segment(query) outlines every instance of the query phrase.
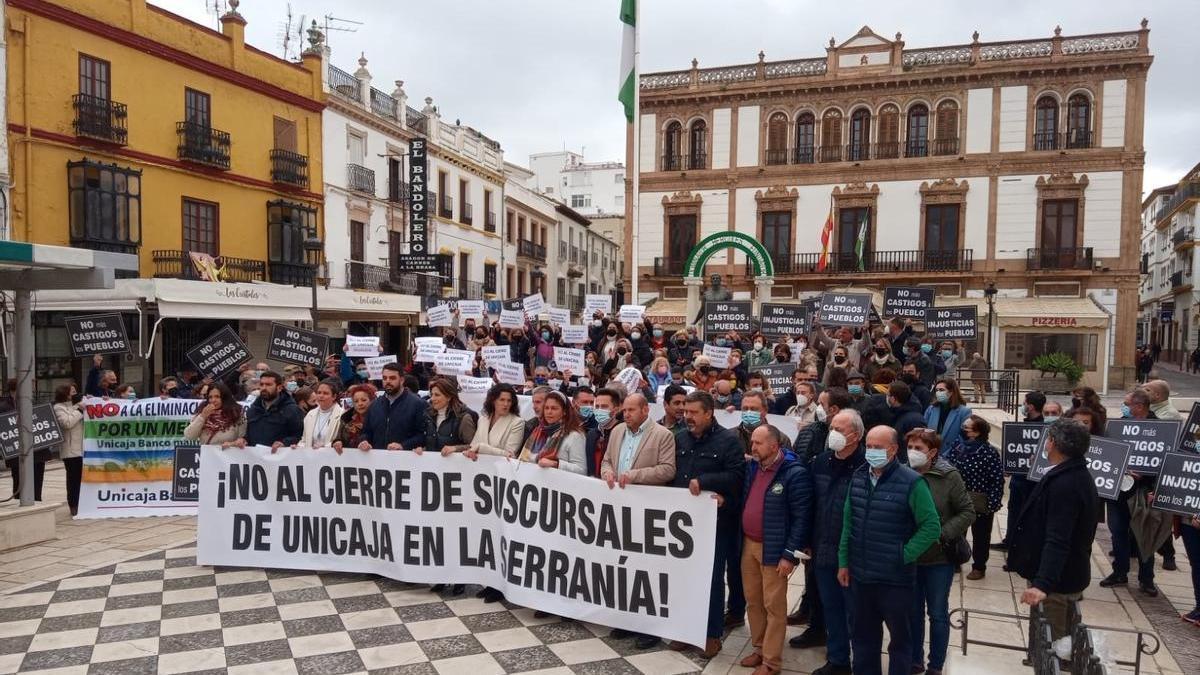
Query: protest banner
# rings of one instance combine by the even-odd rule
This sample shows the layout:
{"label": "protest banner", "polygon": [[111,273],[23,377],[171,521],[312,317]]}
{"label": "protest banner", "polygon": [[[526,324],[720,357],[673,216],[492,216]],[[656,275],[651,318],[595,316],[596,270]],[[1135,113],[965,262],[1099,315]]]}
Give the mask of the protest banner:
{"label": "protest banner", "polygon": [[1162,458],[1154,493],[1153,508],[1189,517],[1200,513],[1200,455],[1189,452],[1167,452]]}
{"label": "protest banner", "polygon": [[464,354],[457,350],[453,350],[459,353],[451,353],[451,349],[435,356],[434,364],[438,374],[443,375],[456,376],[470,373],[472,368],[473,358],[473,354]]}
{"label": "protest banner", "polygon": [[534,319],[544,310],[545,306],[544,298],[542,293],[538,292],[528,296],[524,297],[522,303],[525,316]]}
{"label": "protest banner", "polygon": [[[1085,457],[1089,471],[1093,479],[1099,496],[1104,499],[1116,499],[1120,492],[1121,480],[1126,471],[1131,451],[1129,443],[1092,436]],[[1032,481],[1040,481],[1051,468],[1045,446],[1046,439],[1044,436],[1035,455],[1027,477]]]}
{"label": "protest banner", "polygon": [[1001,450],[1004,475],[1025,475],[1029,472],[1033,456],[1038,452],[1045,427],[1044,423],[1029,423],[1003,422],[1001,435],[1002,439]]}
{"label": "protest banner", "polygon": [[636,485],[612,491],[601,481],[563,471],[530,471],[521,463],[482,455],[476,463],[459,456],[443,457],[435,453],[356,452],[335,456],[332,449],[271,452],[261,447],[225,451],[206,445],[201,454],[201,496],[197,544],[197,564],[258,568],[279,568],[367,573],[415,583],[471,583],[499,589],[510,602],[564,616],[703,645],[709,595],[683,588],[712,573],[715,541],[716,502],[709,493],[694,497],[685,490]]}
{"label": "protest banner", "polygon": [[434,363],[438,355],[442,354],[445,349],[445,343],[440,341],[436,343],[417,343],[415,353],[413,358],[414,362],[427,363]]}
{"label": "protest banner", "polygon": [[68,317],[64,320],[73,356],[79,358],[93,355],[124,354],[131,351],[122,315],[114,314]]}
{"label": "protest banner", "polygon": [[431,327],[449,327],[451,324],[451,307],[447,304],[442,304],[428,308],[426,312],[427,320],[427,325]]}
{"label": "protest banner", "polygon": [[347,335],[345,338],[344,352],[346,356],[355,357],[370,357],[379,356],[381,352],[380,339],[378,336],[359,336]]}
{"label": "protest banner", "polygon": [[586,344],[589,340],[587,326],[581,325],[563,325],[561,328],[561,334],[562,342],[566,344]]}
{"label": "protest banner", "polygon": [[596,312],[600,312],[605,316],[612,314],[612,296],[607,294],[586,294],[584,301],[584,313],[586,317],[592,317]]}
{"label": "protest banner", "polygon": [[509,361],[488,363],[490,367],[495,371],[496,375],[501,383],[523,386],[526,381],[526,377],[524,367],[522,364]]}
{"label": "protest banner", "polygon": [[1175,445],[1175,450],[1182,452],[1200,453],[1200,409],[1200,401],[1196,401],[1193,405],[1188,415],[1185,420]]}
{"label": "protest banner", "polygon": [[1115,440],[1127,442],[1132,447],[1127,469],[1141,475],[1149,476],[1158,474],[1164,455],[1175,447],[1182,423],[1177,420],[1146,420],[1116,419],[1107,421],[1105,429],[1105,437]]}
{"label": "protest banner", "polygon": [[903,287],[887,286],[884,291],[883,319],[897,317],[916,320],[924,320],[926,308],[933,307],[935,302],[935,289],[926,287]]}
{"label": "protest banner", "polygon": [[704,302],[704,330],[706,336],[726,333],[730,331],[749,333],[753,330],[753,301],[729,301],[727,302]]}
{"label": "protest banner", "polygon": [[509,345],[490,345],[488,346],[483,346],[481,350],[484,362],[487,366],[492,367],[499,363],[511,362],[511,350]]}
{"label": "protest banner", "polygon": [[172,497],[175,502],[199,502],[199,488],[200,444],[193,442],[181,442],[175,444],[172,474]]}
{"label": "protest banner", "polygon": [[482,300],[459,300],[457,304],[460,318],[464,322],[469,319],[479,320],[486,317],[486,302]]}
{"label": "protest banner", "polygon": [[389,363],[398,363],[397,355],[380,355],[382,356],[371,357],[364,359],[364,364],[368,371],[368,379],[377,381],[382,379],[383,367]]}
{"label": "protest banner", "polygon": [[781,364],[777,363],[752,367],[750,371],[762,374],[766,379],[768,384],[775,396],[784,395],[792,389],[792,377],[797,367],[794,363]]}
{"label": "protest banner", "polygon": [[208,402],[197,399],[161,399],[156,397],[132,401],[120,400],[85,399],[84,410],[83,470],[78,518],[127,517],[157,515],[195,515],[197,505],[193,502],[180,502],[173,498],[173,473],[176,445],[185,441],[184,431],[195,412]]}
{"label": "protest banner", "polygon": [[721,347],[704,343],[702,350],[702,355],[708,358],[712,367],[719,369],[729,368],[729,359],[732,349],[731,347]]}
{"label": "protest banner", "polygon": [[559,326],[564,326],[570,323],[570,310],[551,306],[546,309],[551,322]]}
{"label": "protest banner", "polygon": [[189,350],[186,355],[202,375],[214,378],[218,378],[253,358],[248,348],[231,327],[225,326]]}
{"label": "protest banner", "polygon": [[641,305],[622,305],[619,310],[619,321],[623,323],[628,323],[632,324],[642,322],[645,312],[645,306]]}
{"label": "protest banner", "polygon": [[924,320],[926,335],[944,340],[977,340],[978,327],[977,306],[960,306],[958,307],[927,307],[924,311]]}
{"label": "protest banner", "polygon": [[822,325],[832,326],[861,327],[868,324],[872,305],[872,298],[870,294],[841,293],[824,293],[820,299],[819,320]]}
{"label": "protest banner", "polygon": [[[32,423],[30,427],[32,438],[32,451],[54,446],[63,443],[63,433],[55,415],[51,403],[32,406]],[[6,460],[18,457],[20,453],[20,442],[19,437],[20,425],[17,410],[0,415],[0,454]]]}
{"label": "protest banner", "polygon": [[483,377],[476,377],[464,375],[460,375],[457,379],[461,394],[486,394],[495,383],[491,378]]}
{"label": "protest banner", "polygon": [[524,327],[525,321],[525,316],[523,310],[519,310],[502,309],[500,315],[499,322],[500,328],[520,328]]}
{"label": "protest banner", "polygon": [[569,370],[573,373],[587,373],[585,363],[585,350],[572,348],[554,347],[554,357],[555,365],[553,369],[561,371]]}
{"label": "protest banner", "polygon": [[312,365],[320,368],[324,366],[328,349],[329,337],[324,334],[276,323],[272,323],[267,354],[267,359],[300,365]]}
{"label": "protest banner", "polygon": [[806,309],[802,306],[797,304],[761,303],[760,331],[769,339],[774,339],[782,337],[790,337],[800,334],[808,334],[808,318]]}
{"label": "protest banner", "polygon": [[5,461],[18,457],[20,453],[18,413],[14,410],[6,413],[0,414],[0,453]]}

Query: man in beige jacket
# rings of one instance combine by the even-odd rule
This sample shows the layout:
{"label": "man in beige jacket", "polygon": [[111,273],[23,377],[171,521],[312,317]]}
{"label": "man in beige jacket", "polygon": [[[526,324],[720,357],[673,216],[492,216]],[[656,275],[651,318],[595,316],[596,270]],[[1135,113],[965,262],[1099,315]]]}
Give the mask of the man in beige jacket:
{"label": "man in beige jacket", "polygon": [[[675,460],[676,452],[674,435],[665,427],[649,419],[649,406],[644,394],[634,392],[624,399],[622,406],[624,422],[616,426],[612,431],[601,464],[601,478],[606,481],[610,489],[619,484],[622,489],[630,484],[653,485],[667,485],[674,479],[676,469]],[[659,638],[615,627],[610,636],[617,639],[634,637],[638,649],[650,649],[658,644]]]}

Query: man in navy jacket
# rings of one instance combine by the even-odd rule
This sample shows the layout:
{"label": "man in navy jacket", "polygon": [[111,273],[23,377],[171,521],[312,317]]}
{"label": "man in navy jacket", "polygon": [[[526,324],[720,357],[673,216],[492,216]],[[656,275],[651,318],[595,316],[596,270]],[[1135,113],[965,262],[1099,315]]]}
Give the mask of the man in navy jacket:
{"label": "man in navy jacket", "polygon": [[365,439],[359,445],[360,449],[410,450],[423,447],[425,443],[425,414],[428,404],[404,387],[402,370],[397,363],[383,365],[382,378],[384,395],[377,398],[367,411],[363,431]]}

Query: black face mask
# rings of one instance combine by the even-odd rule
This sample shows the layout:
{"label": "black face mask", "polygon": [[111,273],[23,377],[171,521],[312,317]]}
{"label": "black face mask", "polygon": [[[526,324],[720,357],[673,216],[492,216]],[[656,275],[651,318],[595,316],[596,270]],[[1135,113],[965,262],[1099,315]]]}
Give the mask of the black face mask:
{"label": "black face mask", "polygon": [[917,376],[907,373],[903,373],[901,376],[901,380],[908,384],[915,384],[918,380]]}
{"label": "black face mask", "polygon": [[684,346],[688,343],[686,338],[681,338],[677,340],[676,339],[676,344],[680,346]]}
{"label": "black face mask", "polygon": [[627,349],[624,347],[618,347],[616,351],[618,355],[624,355],[627,353]]}
{"label": "black face mask", "polygon": [[616,336],[616,331],[608,331],[607,333],[608,337],[612,338]]}
{"label": "black face mask", "polygon": [[1077,397],[1072,397],[1071,402],[1073,407],[1077,408],[1080,407],[1081,403],[1081,399]]}
{"label": "black face mask", "polygon": [[887,354],[889,350],[885,348],[876,348],[874,351],[877,356],[883,357]]}

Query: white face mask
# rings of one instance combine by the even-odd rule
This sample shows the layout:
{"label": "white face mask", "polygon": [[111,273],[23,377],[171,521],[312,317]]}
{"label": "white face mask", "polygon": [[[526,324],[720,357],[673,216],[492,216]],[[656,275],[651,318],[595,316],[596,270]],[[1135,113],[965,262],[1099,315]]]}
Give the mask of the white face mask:
{"label": "white face mask", "polygon": [[828,435],[827,440],[827,447],[834,452],[839,452],[844,449],[847,443],[847,438],[840,432],[836,430],[831,430]]}
{"label": "white face mask", "polygon": [[807,395],[799,394],[797,397],[797,406],[802,408],[807,407],[810,401]]}
{"label": "white face mask", "polygon": [[925,467],[929,462],[929,457],[924,451],[914,448],[908,448],[908,458],[910,466],[914,469],[920,469]]}
{"label": "white face mask", "polygon": [[817,421],[821,422],[825,422],[827,418],[827,412],[822,406],[818,406],[815,410],[814,414]]}

